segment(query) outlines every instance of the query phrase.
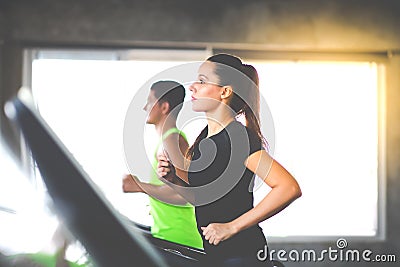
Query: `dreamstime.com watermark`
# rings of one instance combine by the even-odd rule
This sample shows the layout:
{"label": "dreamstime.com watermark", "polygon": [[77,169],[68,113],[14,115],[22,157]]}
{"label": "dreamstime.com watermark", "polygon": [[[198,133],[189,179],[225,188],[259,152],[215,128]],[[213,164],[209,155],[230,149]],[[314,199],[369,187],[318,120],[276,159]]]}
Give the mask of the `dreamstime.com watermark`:
{"label": "dreamstime.com watermark", "polygon": [[380,262],[384,263],[391,262],[396,262],[396,254],[375,254],[369,249],[362,250],[354,249],[347,249],[348,244],[346,239],[342,238],[339,238],[336,243],[336,248],[328,247],[328,249],[317,251],[312,249],[302,250],[301,251],[294,249],[289,251],[283,250],[268,250],[267,246],[257,252],[257,259],[264,262],[267,258],[269,253],[269,258],[283,262],[321,262],[326,261],[339,262]]}

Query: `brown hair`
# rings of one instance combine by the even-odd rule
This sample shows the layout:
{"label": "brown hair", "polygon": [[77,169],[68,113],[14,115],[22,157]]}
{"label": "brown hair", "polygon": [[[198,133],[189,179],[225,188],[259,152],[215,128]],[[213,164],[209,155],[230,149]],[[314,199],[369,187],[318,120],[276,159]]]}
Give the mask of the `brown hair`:
{"label": "brown hair", "polygon": [[[217,54],[208,58],[207,61],[217,63],[216,66],[215,72],[219,78],[219,85],[230,85],[233,89],[233,95],[229,103],[230,108],[238,115],[244,114],[246,121],[246,126],[257,133],[259,140],[263,145],[267,144],[261,132],[259,121],[260,107],[259,76],[254,66],[242,63],[241,59],[235,56],[228,54]],[[194,147],[198,145],[199,142],[207,136],[207,127],[205,127],[196,139],[193,145],[189,147],[186,155],[188,159],[191,159],[193,153]],[[241,73],[247,76],[249,79],[244,78]]]}

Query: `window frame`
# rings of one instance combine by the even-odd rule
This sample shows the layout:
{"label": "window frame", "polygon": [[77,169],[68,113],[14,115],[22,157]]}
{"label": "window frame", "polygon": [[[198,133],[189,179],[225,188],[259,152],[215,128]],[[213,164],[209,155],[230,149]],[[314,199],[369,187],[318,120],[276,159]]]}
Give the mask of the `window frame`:
{"label": "window frame", "polygon": [[[377,220],[377,231],[375,236],[341,236],[350,242],[354,241],[371,242],[382,241],[386,240],[386,184],[387,180],[386,159],[386,101],[386,66],[388,61],[386,53],[348,51],[350,52],[302,51],[259,50],[245,49],[227,49],[223,47],[209,45],[201,48],[193,48],[193,56],[204,54],[204,58],[212,54],[219,53],[229,53],[237,55],[246,60],[268,61],[279,60],[298,61],[296,60],[328,61],[367,61],[377,63],[378,91],[378,175],[377,187],[378,191]],[[113,47],[107,48],[94,48],[33,47],[23,49],[23,79],[22,77],[23,86],[31,88],[32,82],[32,66],[33,60],[43,58],[50,59],[48,58],[89,59],[130,60],[134,59],[161,60],[176,59],[177,54],[176,51],[182,50],[188,50],[191,48],[177,48],[173,47],[159,48],[117,48]],[[340,236],[305,236],[268,237],[269,243],[291,243],[314,242],[327,242],[336,241]],[[25,164],[25,169],[32,171],[33,163],[26,146],[21,138],[22,153]],[[167,51],[171,53],[164,53]]]}

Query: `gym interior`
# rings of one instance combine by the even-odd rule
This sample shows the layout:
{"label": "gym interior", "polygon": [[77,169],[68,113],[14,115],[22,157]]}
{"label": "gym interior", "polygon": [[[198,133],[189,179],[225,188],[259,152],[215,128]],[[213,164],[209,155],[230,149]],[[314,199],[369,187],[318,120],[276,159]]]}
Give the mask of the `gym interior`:
{"label": "gym interior", "polygon": [[[259,68],[261,91],[274,119],[273,143],[278,157],[287,162],[302,187],[303,195],[289,210],[275,216],[263,229],[268,241],[269,251],[284,266],[398,266],[400,261],[400,92],[400,2],[393,0],[318,1],[314,0],[183,1],[179,0],[130,0],[98,1],[58,0],[15,1],[1,0],[0,5],[0,128],[3,153],[0,165],[0,219],[0,252],[4,254],[18,252],[35,252],[47,242],[51,233],[41,240],[40,232],[47,232],[40,223],[35,224],[34,213],[24,212],[23,223],[13,223],[20,210],[25,210],[24,192],[16,182],[11,181],[14,171],[3,158],[12,158],[25,173],[25,178],[35,191],[45,191],[27,146],[4,111],[4,106],[24,87],[31,89],[39,111],[88,172],[115,178],[98,181],[101,188],[112,188],[104,194],[114,203],[137,201],[143,206],[133,211],[128,204],[117,208],[141,225],[149,224],[144,196],[130,197],[118,195],[124,159],[101,156],[94,166],[89,155],[98,154],[95,142],[105,142],[101,146],[107,147],[107,134],[98,139],[92,139],[94,133],[109,128],[122,128],[126,109],[135,91],[127,92],[142,86],[146,79],[174,65],[203,60],[212,54],[227,53],[236,55]],[[116,132],[108,146],[112,154],[121,152],[121,132]],[[25,238],[32,241],[32,246],[23,245]],[[39,200],[47,203],[46,196],[40,195]],[[109,168],[96,170],[99,164],[104,167],[109,164]],[[124,109],[119,113],[115,111],[121,104]],[[51,220],[48,229],[56,229]],[[190,134],[197,126],[187,129]]]}

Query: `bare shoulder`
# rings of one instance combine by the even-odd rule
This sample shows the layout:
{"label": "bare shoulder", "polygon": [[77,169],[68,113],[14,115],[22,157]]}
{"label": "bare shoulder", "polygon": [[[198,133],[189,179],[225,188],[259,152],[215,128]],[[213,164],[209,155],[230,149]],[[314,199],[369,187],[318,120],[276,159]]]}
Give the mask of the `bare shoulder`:
{"label": "bare shoulder", "polygon": [[173,133],[169,135],[165,138],[163,142],[164,146],[168,148],[173,149],[179,148],[182,151],[186,151],[186,150],[188,147],[188,143],[184,137],[181,134],[177,133]]}

